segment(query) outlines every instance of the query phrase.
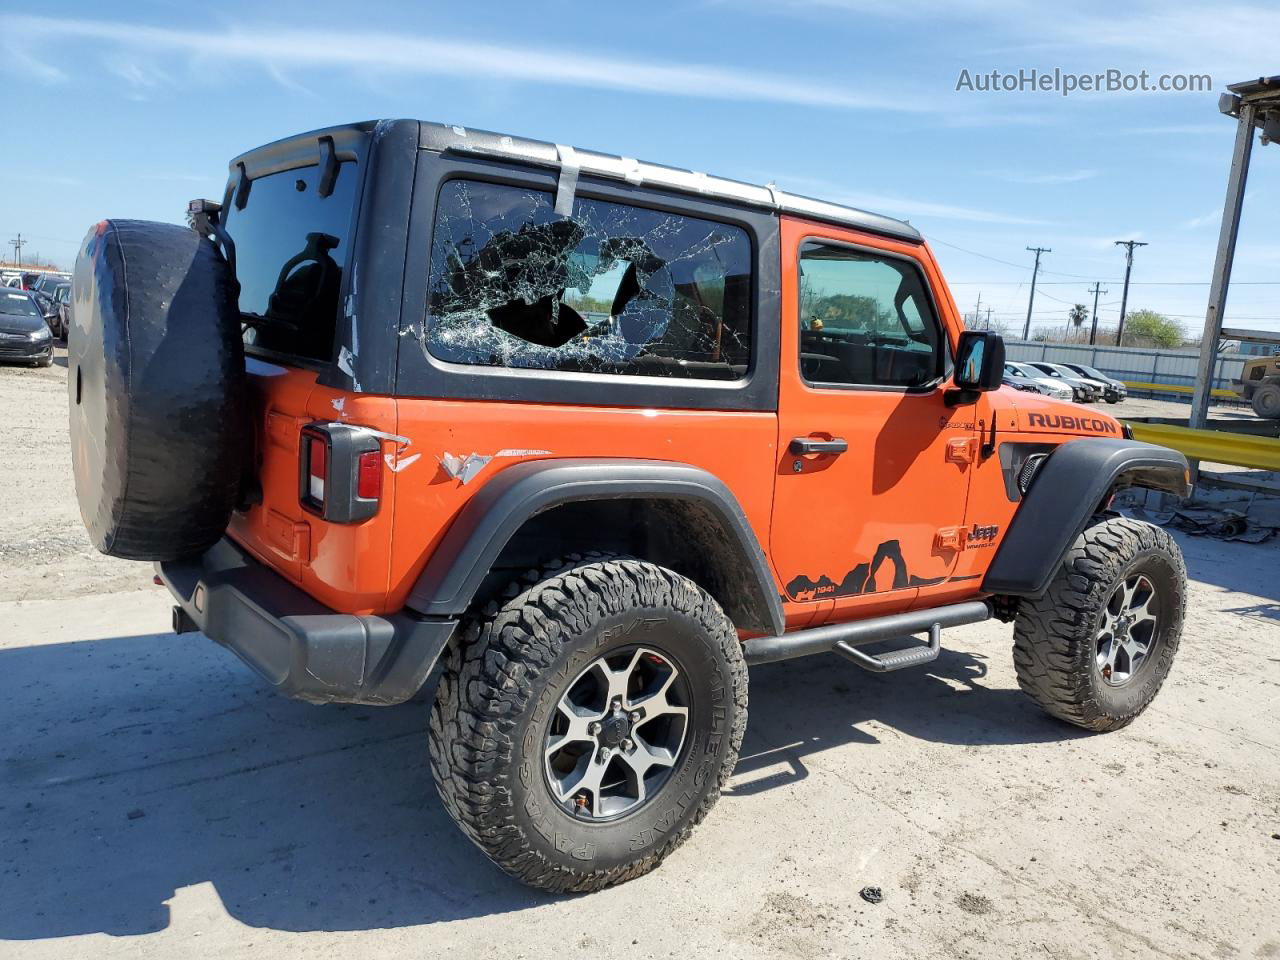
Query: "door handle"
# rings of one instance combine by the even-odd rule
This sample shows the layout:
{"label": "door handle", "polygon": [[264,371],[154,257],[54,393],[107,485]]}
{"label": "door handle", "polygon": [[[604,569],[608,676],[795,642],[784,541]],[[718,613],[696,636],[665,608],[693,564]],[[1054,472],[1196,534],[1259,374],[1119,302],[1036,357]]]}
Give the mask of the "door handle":
{"label": "door handle", "polygon": [[838,455],[848,450],[848,444],[843,438],[834,438],[830,440],[823,440],[810,437],[797,437],[790,440],[789,452],[796,455],[821,454]]}

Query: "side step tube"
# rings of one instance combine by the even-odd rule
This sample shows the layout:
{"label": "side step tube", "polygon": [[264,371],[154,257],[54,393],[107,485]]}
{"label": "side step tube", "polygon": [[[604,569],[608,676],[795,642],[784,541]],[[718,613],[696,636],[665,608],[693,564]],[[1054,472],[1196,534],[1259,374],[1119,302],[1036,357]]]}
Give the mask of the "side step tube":
{"label": "side step tube", "polygon": [[[881,672],[934,659],[937,655],[933,650],[940,642],[938,634],[945,628],[986,621],[993,616],[990,605],[981,600],[961,603],[845,623],[833,624],[772,636],[755,637],[747,640],[744,649],[746,662],[750,665],[773,662],[824,652],[839,652],[863,666],[862,657],[879,660],[884,666],[868,668]],[[859,646],[895,639],[926,631],[930,632],[930,645],[873,658],[852,649]]]}
{"label": "side step tube", "polygon": [[939,657],[941,650],[941,626],[935,622],[929,627],[929,643],[925,646],[913,646],[876,655],[865,653],[845,641],[837,641],[834,650],[864,669],[878,673],[884,673],[933,662]]}

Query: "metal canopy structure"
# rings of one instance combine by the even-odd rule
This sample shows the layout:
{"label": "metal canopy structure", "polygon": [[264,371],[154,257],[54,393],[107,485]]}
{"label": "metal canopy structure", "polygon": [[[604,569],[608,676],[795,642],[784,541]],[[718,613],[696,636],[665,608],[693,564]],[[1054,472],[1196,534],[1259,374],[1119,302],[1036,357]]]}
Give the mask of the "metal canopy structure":
{"label": "metal canopy structure", "polygon": [[1280,339],[1272,333],[1234,328],[1224,331],[1222,326],[1255,133],[1260,130],[1263,145],[1280,140],[1280,75],[1230,85],[1219,101],[1219,110],[1238,122],[1201,346],[1190,420],[1190,427],[1202,428],[1206,425],[1214,365],[1220,338],[1225,335],[1231,338],[1275,342]]}

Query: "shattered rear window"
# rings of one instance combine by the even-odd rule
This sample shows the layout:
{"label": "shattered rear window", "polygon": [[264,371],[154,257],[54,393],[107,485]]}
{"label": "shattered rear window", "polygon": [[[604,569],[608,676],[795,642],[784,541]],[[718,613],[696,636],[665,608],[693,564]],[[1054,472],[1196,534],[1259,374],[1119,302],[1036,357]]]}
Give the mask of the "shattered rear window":
{"label": "shattered rear window", "polygon": [[744,378],[750,364],[751,244],[744,229],[703,219],[578,197],[570,217],[557,215],[551,192],[454,179],[443,185],[437,206],[425,342],[433,357],[454,363],[548,370],[725,380]]}

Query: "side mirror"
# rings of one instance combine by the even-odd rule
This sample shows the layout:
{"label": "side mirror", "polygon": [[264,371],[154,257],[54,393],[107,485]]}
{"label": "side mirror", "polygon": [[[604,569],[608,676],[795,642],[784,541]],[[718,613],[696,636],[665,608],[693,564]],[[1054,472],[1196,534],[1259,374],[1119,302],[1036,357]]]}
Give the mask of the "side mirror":
{"label": "side mirror", "polygon": [[976,402],[980,393],[997,389],[1001,386],[1005,362],[1005,349],[1002,337],[989,331],[965,331],[961,334],[957,350],[954,377],[955,388],[947,391],[946,400],[949,407]]}

